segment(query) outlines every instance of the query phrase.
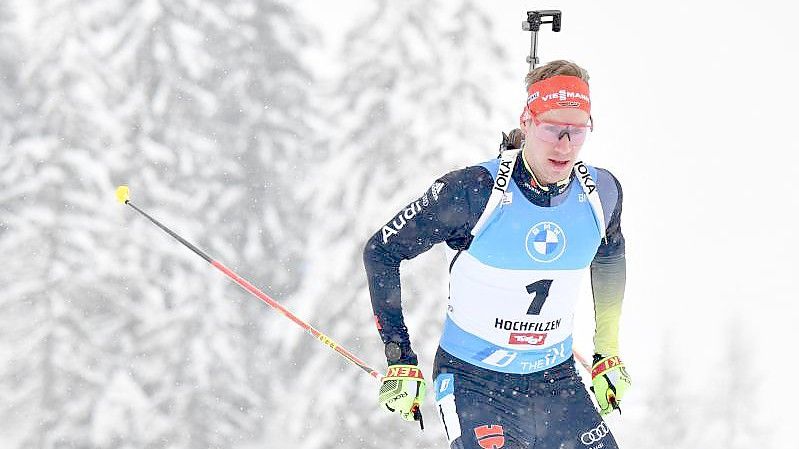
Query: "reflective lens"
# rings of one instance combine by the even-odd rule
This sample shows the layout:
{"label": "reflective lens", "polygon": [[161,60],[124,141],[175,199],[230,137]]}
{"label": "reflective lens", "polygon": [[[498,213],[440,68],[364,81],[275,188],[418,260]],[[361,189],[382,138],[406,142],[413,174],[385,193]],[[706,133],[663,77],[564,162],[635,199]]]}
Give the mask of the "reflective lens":
{"label": "reflective lens", "polygon": [[534,129],[534,133],[536,137],[544,141],[552,143],[558,143],[564,136],[568,138],[571,144],[578,145],[584,142],[587,135],[592,129],[592,121],[587,125],[580,125],[551,122],[544,122],[539,120],[534,116],[532,122]]}

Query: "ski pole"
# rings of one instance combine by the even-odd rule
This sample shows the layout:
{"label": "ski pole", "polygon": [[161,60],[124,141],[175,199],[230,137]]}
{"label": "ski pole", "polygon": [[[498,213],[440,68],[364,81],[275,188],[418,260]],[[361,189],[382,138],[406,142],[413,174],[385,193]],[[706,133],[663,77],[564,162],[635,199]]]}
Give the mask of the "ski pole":
{"label": "ski pole", "polygon": [[575,350],[573,350],[573,354],[575,358],[583,367],[589,374],[592,372],[590,365],[587,362],[584,357]]}
{"label": "ski pole", "polygon": [[241,277],[218,261],[214,260],[207,254],[137,207],[129,199],[129,188],[123,185],[116,188],[116,196],[118,201],[129,206],[148,219],[157,226],[219,270],[241,287],[273,308],[302,328],[309,334],[373,377],[382,380],[382,375],[330,338],[299,318],[279,303],[264,293],[245,279]]}
{"label": "ski pole", "polygon": [[[270,297],[245,279],[241,277],[220,262],[215,260],[203,251],[183,238],[132,203],[129,198],[129,186],[121,185],[116,190],[116,196],[118,201],[129,206],[202,258],[220,271],[248,292],[260,299],[299,326],[309,334],[376,379],[382,381],[382,375],[329,337],[299,318],[279,303]],[[414,418],[420,425],[423,431],[423,417],[420,409],[417,405],[413,410]]]}

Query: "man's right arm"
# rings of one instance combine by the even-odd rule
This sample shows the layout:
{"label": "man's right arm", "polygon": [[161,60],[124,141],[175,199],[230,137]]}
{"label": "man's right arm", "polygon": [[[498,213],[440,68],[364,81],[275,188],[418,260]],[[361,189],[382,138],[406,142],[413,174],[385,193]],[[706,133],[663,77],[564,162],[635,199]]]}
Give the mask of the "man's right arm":
{"label": "man's right arm", "polygon": [[364,261],[373,309],[381,337],[386,347],[386,354],[389,364],[417,364],[417,357],[412,350],[402,311],[399,267],[402,260],[410,259],[428,250],[437,243],[445,241],[453,248],[462,248],[468,245],[471,230],[485,207],[494,181],[486,168],[475,166],[452,172],[440,178],[417,200],[413,202],[399,212],[369,239],[364,248]]}

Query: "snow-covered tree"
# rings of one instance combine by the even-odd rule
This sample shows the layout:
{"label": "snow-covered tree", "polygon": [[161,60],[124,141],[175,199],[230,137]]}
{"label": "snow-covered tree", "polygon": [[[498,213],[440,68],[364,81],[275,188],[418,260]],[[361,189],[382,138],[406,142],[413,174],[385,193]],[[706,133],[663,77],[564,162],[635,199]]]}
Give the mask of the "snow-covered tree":
{"label": "snow-covered tree", "polygon": [[[508,76],[508,62],[492,36],[489,16],[470,1],[451,6],[439,1],[381,2],[376,2],[346,35],[338,66],[329,69],[336,81],[325,102],[330,105],[331,151],[321,168],[325,180],[313,201],[314,231],[309,237],[309,268],[295,305],[313,323],[380,370],[386,369],[383,348],[374,326],[362,262],[362,249],[367,239],[398,210],[421,195],[437,177],[451,170],[496,156],[501,128],[502,107],[491,99],[491,87],[499,82],[518,81],[523,99],[523,72],[517,77]],[[296,386],[286,394],[294,399],[292,413],[281,417],[289,434],[309,448],[331,448],[357,441],[359,447],[381,447],[388,441],[399,448],[418,444],[417,426],[398,423],[395,417],[385,416],[376,406],[378,383],[315,342],[295,333]],[[446,267],[441,252],[434,251],[403,265],[403,293],[407,323],[427,379],[432,382],[431,366],[446,302]],[[422,435],[426,447],[445,446],[431,400],[425,404],[426,424],[433,430]],[[494,63],[472,64],[473,58]]]}
{"label": "snow-covered tree", "polygon": [[648,419],[641,425],[648,430],[639,434],[643,439],[638,444],[646,444],[656,441],[663,447],[673,449],[695,447],[687,443],[689,424],[693,403],[698,399],[685,391],[686,385],[678,362],[679,357],[671,341],[667,335],[661,345],[659,359],[661,363],[652,389],[646,393],[648,406],[647,413]]}
{"label": "snow-covered tree", "polygon": [[760,357],[752,340],[745,330],[744,320],[737,314],[730,318],[726,327],[726,343],[723,349],[722,369],[721,390],[711,389],[718,397],[702,401],[709,410],[708,416],[714,416],[714,425],[720,430],[714,442],[718,443],[717,448],[742,449],[752,447],[772,447],[767,426],[763,425],[759,409],[768,403],[762,400],[764,387],[762,377],[758,372],[761,364],[754,362]]}
{"label": "snow-covered tree", "polygon": [[[19,80],[20,62],[26,54],[17,29],[18,19],[13,9],[0,7],[0,251],[5,264],[0,272],[0,359],[0,439],[8,447],[16,446],[31,426],[41,402],[30,400],[37,397],[34,390],[41,385],[30,382],[30,377],[38,375],[30,370],[42,367],[27,357],[37,354],[35,350],[43,334],[37,327],[40,309],[33,292],[41,291],[44,276],[47,270],[46,254],[42,252],[42,238],[37,233],[36,221],[38,208],[30,199],[47,174],[37,173],[36,167],[42,165],[38,155],[27,146],[20,131],[21,99],[19,93],[23,85]],[[32,213],[21,214],[26,209]]]}
{"label": "snow-covered tree", "polygon": [[25,270],[4,293],[4,341],[13,341],[5,385],[16,390],[12,400],[28,428],[19,429],[20,447],[229,447],[260,434],[269,391],[261,382],[271,374],[262,345],[270,315],[207,264],[127,208],[113,203],[114,185],[129,182],[135,203],[236,269],[272,291],[284,293],[296,288],[302,236],[302,178],[295,171],[311,149],[296,144],[309,107],[308,74],[292,50],[307,39],[290,8],[280,2],[260,0],[222,1],[103,0],[77,1],[48,0],[25,6],[26,18],[18,33],[24,37],[25,60],[17,65],[25,110],[18,127],[23,137],[14,142],[12,159],[4,159],[3,195],[14,196],[13,211],[2,215],[5,231],[0,243],[19,255]]}

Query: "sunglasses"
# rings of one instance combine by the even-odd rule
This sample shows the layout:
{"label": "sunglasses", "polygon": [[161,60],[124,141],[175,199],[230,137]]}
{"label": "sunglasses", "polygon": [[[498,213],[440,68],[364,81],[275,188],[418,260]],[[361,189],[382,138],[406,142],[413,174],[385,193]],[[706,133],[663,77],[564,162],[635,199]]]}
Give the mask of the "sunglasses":
{"label": "sunglasses", "polygon": [[593,120],[589,116],[589,123],[585,125],[580,125],[565,123],[541,121],[533,115],[532,122],[535,136],[544,141],[552,143],[558,143],[566,135],[572,145],[578,145],[583,143],[586,137],[593,129]]}

